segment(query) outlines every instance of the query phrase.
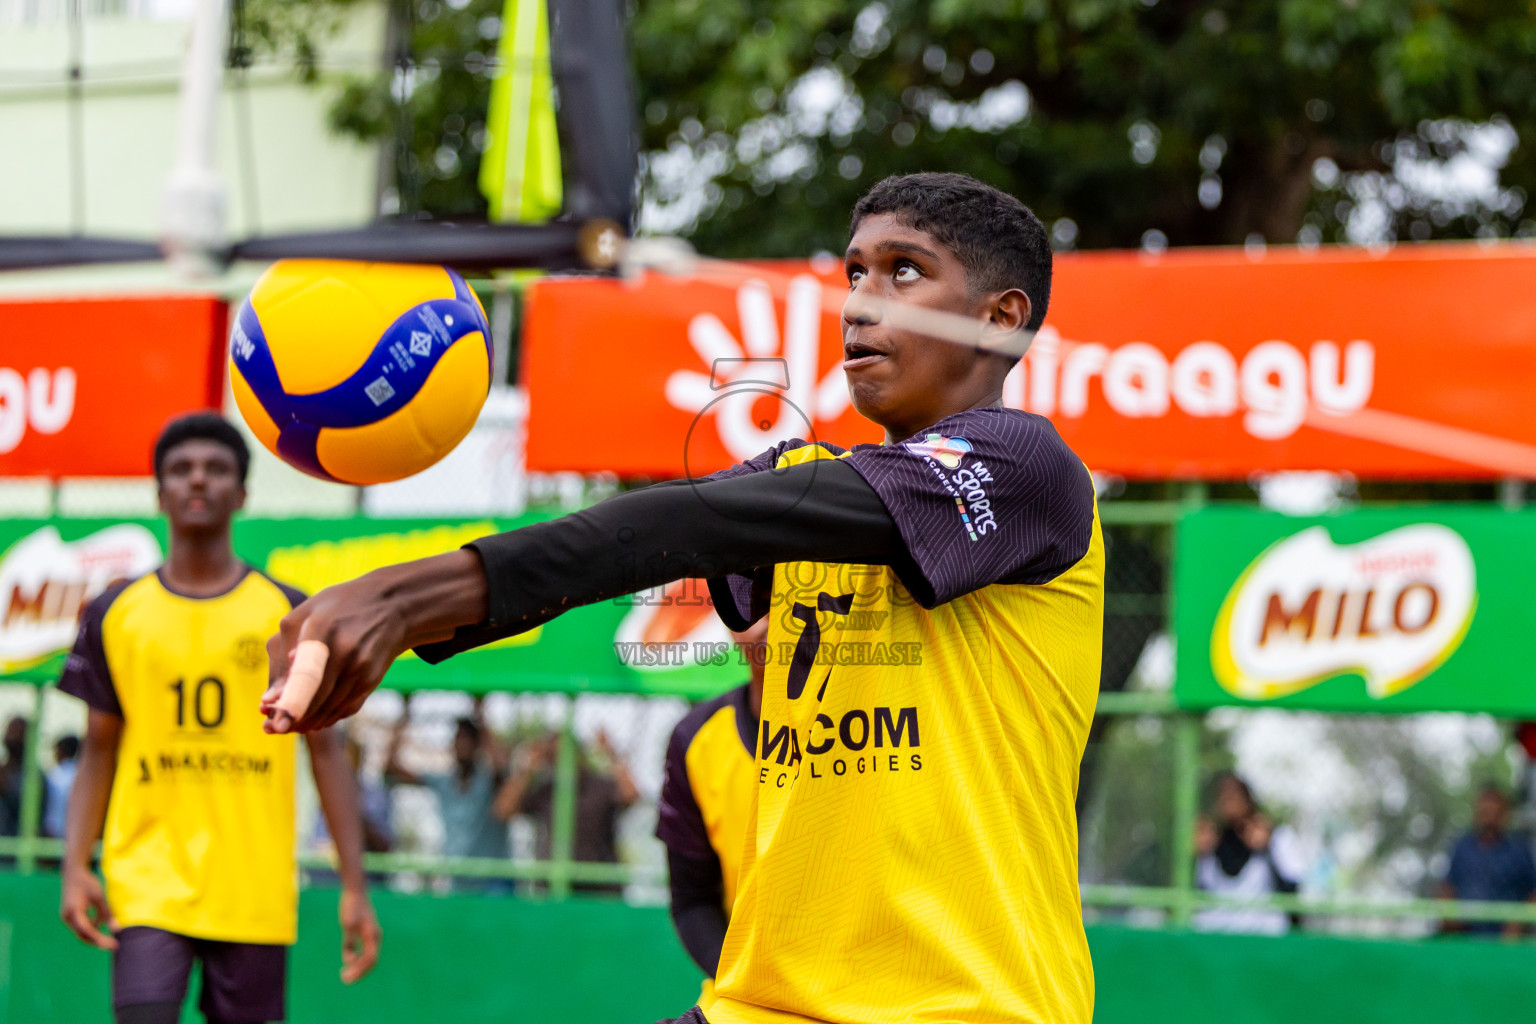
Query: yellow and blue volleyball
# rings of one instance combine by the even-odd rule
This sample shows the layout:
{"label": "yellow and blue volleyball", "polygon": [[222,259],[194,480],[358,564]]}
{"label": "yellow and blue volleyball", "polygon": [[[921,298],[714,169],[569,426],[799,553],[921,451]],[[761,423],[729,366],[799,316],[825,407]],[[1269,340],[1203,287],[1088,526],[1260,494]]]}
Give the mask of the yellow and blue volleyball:
{"label": "yellow and blue volleyball", "polygon": [[325,480],[361,485],[399,480],[431,466],[455,447],[470,431],[489,392],[491,365],[490,331],[482,305],[460,276],[445,267],[294,259],[275,262],[259,279],[235,316],[230,337],[230,374],[235,400],[246,422],[263,445],[295,468]]}

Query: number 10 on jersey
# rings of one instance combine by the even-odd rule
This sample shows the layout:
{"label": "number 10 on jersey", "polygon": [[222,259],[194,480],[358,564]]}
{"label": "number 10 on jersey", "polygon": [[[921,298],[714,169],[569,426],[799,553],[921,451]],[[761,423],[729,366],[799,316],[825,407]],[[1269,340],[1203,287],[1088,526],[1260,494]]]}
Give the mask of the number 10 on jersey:
{"label": "number 10 on jersey", "polygon": [[189,689],[184,680],[179,678],[168,687],[176,694],[176,724],[178,728],[186,727],[189,710],[198,725],[206,729],[218,728],[224,720],[226,703],[224,683],[218,677],[206,676]]}

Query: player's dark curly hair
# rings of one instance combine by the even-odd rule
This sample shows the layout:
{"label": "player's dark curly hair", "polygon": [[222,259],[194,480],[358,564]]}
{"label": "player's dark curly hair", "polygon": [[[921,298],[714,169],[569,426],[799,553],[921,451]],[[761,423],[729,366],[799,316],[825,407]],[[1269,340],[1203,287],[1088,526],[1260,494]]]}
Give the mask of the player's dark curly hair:
{"label": "player's dark curly hair", "polygon": [[153,466],[156,482],[162,482],[164,465],[169,452],[178,445],[191,440],[208,440],[224,445],[235,455],[240,485],[245,486],[250,460],[250,452],[245,440],[236,427],[221,416],[211,411],[199,411],[180,416],[169,422],[162,430],[154,445]]}
{"label": "player's dark curly hair", "polygon": [[891,213],[910,227],[929,233],[953,252],[964,267],[973,293],[1021,288],[1033,305],[1027,328],[1036,331],[1044,320],[1049,301],[1052,272],[1052,251],[1045,228],[1033,212],[1016,198],[967,175],[955,173],[918,173],[888,177],[878,183],[855,204],[849,233],[856,232],[863,217]]}

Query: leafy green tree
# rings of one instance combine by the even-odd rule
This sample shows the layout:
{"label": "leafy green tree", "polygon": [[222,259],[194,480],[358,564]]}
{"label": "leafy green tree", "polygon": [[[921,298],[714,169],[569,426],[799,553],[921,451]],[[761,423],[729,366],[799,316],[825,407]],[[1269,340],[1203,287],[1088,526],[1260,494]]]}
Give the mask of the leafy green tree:
{"label": "leafy green tree", "polygon": [[[947,168],[973,174],[1023,197],[1051,224],[1061,247],[1356,241],[1536,234],[1523,206],[1536,174],[1536,24],[1526,3],[1511,0],[761,0],[635,0],[631,47],[643,128],[645,227],[688,235],[705,251],[728,256],[793,255],[842,246],[846,211],[861,192],[885,174]],[[339,130],[390,143],[400,213],[458,217],[484,215],[475,182],[502,4],[499,0],[391,0],[395,72],[349,85],[332,111]],[[249,0],[280,29],[305,9],[356,1]]]}
{"label": "leafy green tree", "polygon": [[[726,0],[707,4],[641,0],[633,27],[653,197],[684,202],[700,183],[675,174],[686,185],[672,197],[656,152],[670,148],[712,163],[714,187],[690,227],[702,249],[730,255],[787,254],[841,246],[845,211],[862,190],[886,173],[944,168],[971,173],[1025,198],[1056,230],[1059,245],[1135,246],[1152,230],[1170,244],[1313,241],[1345,238],[1446,237],[1531,232],[1522,207],[1536,170],[1532,149],[1512,146],[1536,133],[1536,25],[1525,3],[1385,0],[969,0],[846,2],[835,0]],[[807,80],[842,90],[831,117],[819,119],[805,110]],[[1502,183],[1444,181],[1506,161]]]}
{"label": "leafy green tree", "polygon": [[[484,219],[487,204],[477,189],[480,156],[486,143],[485,122],[504,5],[503,0],[383,0],[388,16],[384,59],[378,73],[345,77],[330,106],[330,124],[336,132],[381,145],[382,213],[407,218],[418,217]],[[236,7],[231,55],[238,64],[247,48],[287,56],[304,79],[316,82],[318,42],[339,27],[348,7],[381,0],[241,0]]]}
{"label": "leafy green tree", "polygon": [[231,9],[229,64],[235,67],[248,66],[255,52],[276,54],[290,61],[303,80],[313,83],[319,79],[319,43],[342,28],[350,9],[365,5],[369,0],[234,0]]}

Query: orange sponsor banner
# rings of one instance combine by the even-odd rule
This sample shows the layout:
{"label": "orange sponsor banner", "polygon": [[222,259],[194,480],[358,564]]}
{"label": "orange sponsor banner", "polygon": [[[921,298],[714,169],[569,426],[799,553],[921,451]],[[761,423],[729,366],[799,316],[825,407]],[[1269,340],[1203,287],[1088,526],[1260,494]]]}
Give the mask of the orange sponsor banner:
{"label": "orange sponsor banner", "polygon": [[150,474],[152,443],[167,420],[184,411],[221,405],[226,303],[207,296],[139,296],[131,297],[0,302],[0,476],[125,476]]}
{"label": "orange sponsor banner", "polygon": [[[1140,478],[1241,478],[1260,471],[1329,470],[1376,478],[1536,476],[1536,418],[1529,405],[1536,383],[1536,250],[1519,244],[1404,246],[1378,256],[1359,250],[1184,250],[1155,255],[1120,252],[1059,255],[1047,323],[1005,385],[1004,404],[1049,416],[1067,441],[1094,470]],[[850,408],[843,380],[839,310],[846,288],[839,264],[760,263],[705,279],[648,274],[638,282],[561,278],[537,282],[528,295],[523,374],[530,393],[527,463],[534,470],[612,471],[628,476],[700,475],[748,457],[789,436],[812,436],[844,445],[881,439],[881,431]]]}

